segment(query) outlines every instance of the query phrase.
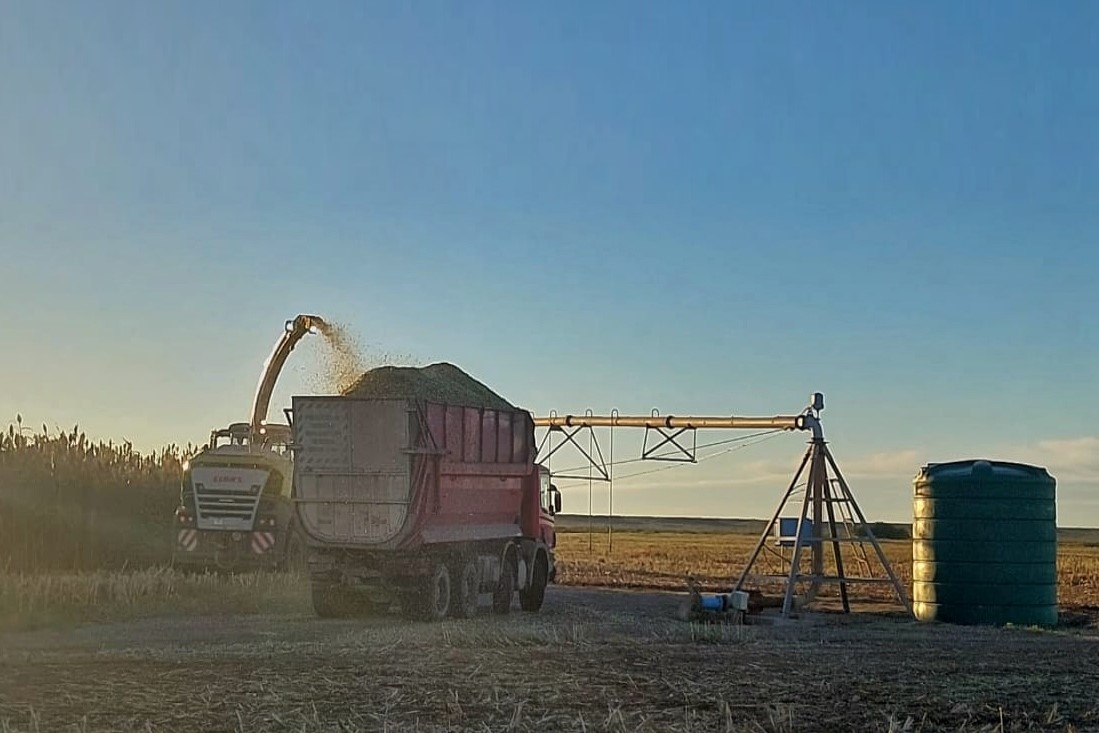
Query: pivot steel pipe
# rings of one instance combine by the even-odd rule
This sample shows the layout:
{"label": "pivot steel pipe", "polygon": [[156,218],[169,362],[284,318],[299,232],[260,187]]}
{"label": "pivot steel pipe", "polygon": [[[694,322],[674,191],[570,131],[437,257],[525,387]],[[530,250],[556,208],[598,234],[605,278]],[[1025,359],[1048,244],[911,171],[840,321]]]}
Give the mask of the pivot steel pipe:
{"label": "pivot steel pipe", "polygon": [[536,427],[607,427],[680,428],[766,429],[801,430],[806,429],[805,415],[775,416],[771,417],[707,416],[624,416],[553,415],[546,417],[535,417],[534,422]]}
{"label": "pivot steel pipe", "polygon": [[592,428],[597,427],[625,427],[659,429],[698,429],[793,430],[812,431],[814,439],[823,438],[819,414],[825,405],[822,393],[813,393],[810,404],[803,413],[795,415],[780,415],[768,417],[748,416],[682,416],[653,414],[648,416],[606,415],[559,415],[553,412],[548,416],[534,418],[534,426],[555,429],[570,427]]}

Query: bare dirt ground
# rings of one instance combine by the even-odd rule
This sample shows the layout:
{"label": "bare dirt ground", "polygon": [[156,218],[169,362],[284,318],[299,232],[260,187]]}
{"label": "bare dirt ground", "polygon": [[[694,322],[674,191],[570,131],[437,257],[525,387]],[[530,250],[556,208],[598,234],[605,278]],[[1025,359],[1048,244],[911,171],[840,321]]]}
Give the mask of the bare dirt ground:
{"label": "bare dirt ground", "polygon": [[776,625],[741,627],[691,625],[675,619],[680,596],[671,593],[552,588],[542,613],[433,624],[413,623],[397,618],[326,622],[304,615],[167,618],[0,635],[0,731],[453,731],[465,730],[568,731],[1099,730],[1099,632],[1087,618],[1079,627],[1049,631],[923,626],[894,615],[876,613],[845,617],[822,614]]}

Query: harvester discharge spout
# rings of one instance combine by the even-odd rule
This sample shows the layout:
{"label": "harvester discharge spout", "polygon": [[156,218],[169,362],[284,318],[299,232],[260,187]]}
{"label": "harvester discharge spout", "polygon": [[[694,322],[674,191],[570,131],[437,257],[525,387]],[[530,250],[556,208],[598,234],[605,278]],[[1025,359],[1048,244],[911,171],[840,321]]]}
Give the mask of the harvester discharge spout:
{"label": "harvester discharge spout", "polygon": [[250,423],[253,434],[260,433],[267,416],[270,402],[278,377],[289,355],[301,338],[310,333],[325,333],[328,329],[328,324],[318,315],[301,314],[286,322],[284,331],[280,336],[264,365],[252,404]]}

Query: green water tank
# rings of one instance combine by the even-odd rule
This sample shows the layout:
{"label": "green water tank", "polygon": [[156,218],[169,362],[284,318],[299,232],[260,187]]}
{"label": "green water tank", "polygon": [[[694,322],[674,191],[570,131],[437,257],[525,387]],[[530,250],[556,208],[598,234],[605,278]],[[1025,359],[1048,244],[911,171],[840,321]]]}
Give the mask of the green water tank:
{"label": "green water tank", "polygon": [[968,460],[926,465],[915,478],[913,536],[913,607],[918,620],[968,624],[1002,625],[1007,624],[1051,626],[1057,624],[1057,554],[1055,480],[1044,468],[1014,463],[983,460]]}

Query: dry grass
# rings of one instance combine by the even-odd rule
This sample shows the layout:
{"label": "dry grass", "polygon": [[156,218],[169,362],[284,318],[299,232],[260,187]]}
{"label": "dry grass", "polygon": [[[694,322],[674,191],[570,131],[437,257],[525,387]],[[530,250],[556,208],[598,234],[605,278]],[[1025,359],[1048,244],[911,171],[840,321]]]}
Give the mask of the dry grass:
{"label": "dry grass", "polygon": [[78,622],[120,620],[151,616],[201,614],[307,613],[311,610],[307,585],[302,579],[282,574],[267,573],[221,576],[213,574],[184,574],[166,567],[131,572],[103,571],[63,574],[24,574],[0,573],[0,629],[22,629]]}

